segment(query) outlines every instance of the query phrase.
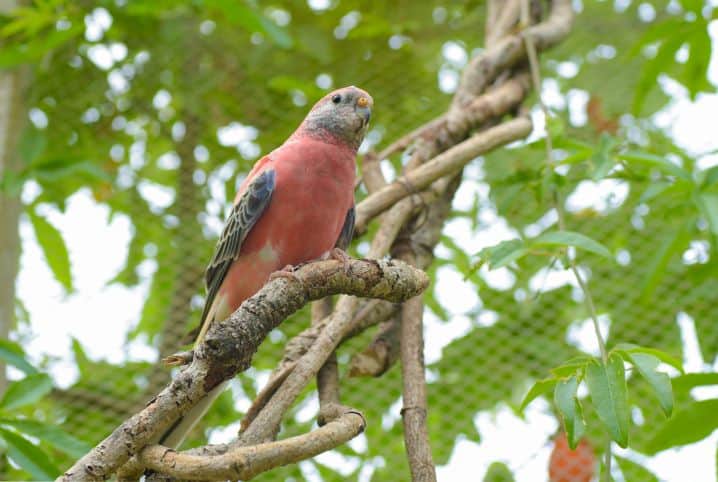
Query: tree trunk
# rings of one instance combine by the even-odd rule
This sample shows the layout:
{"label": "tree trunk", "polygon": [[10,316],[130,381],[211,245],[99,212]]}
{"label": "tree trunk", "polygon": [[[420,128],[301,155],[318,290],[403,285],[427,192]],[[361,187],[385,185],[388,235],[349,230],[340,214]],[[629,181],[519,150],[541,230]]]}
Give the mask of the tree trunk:
{"label": "tree trunk", "polygon": [[[15,282],[18,270],[20,250],[19,239],[19,218],[21,207],[19,193],[0,191],[0,339],[7,339],[10,331],[14,324],[15,292]],[[16,147],[19,134],[24,123],[22,100],[24,73],[22,68],[10,71],[0,71],[0,180],[20,167]],[[0,13],[8,12],[20,4],[15,0],[0,0]],[[0,394],[4,393],[7,382],[5,365],[0,362]]]}
{"label": "tree trunk", "polygon": [[[7,339],[15,321],[15,284],[20,256],[20,228],[19,223],[21,206],[19,193],[5,192],[0,189],[0,339]],[[17,152],[17,141],[24,124],[24,110],[22,104],[22,95],[24,87],[24,68],[8,71],[0,71],[0,180],[20,167]],[[0,13],[6,13],[19,6],[21,2],[17,0],[0,0]],[[0,394],[4,393],[7,382],[4,364],[0,362]]]}

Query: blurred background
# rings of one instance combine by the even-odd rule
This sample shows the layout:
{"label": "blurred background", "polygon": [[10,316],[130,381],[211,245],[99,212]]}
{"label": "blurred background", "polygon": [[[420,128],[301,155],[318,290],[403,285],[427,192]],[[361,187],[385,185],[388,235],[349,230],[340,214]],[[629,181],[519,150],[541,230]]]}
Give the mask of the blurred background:
{"label": "blurred background", "polygon": [[[382,147],[446,110],[466,62],[482,50],[485,2],[311,0],[307,2],[202,0],[1,1],[0,10],[0,358],[9,366],[0,381],[0,480],[54,478],[165,385],[171,376],[156,360],[179,349],[179,340],[197,323],[203,301],[203,273],[237,187],[254,162],[282,142],[294,130],[312,104],[331,89],[354,83],[372,93],[376,108],[362,152]],[[554,115],[550,125],[557,142],[557,182],[565,201],[568,226],[606,245],[616,259],[608,260],[580,252],[578,262],[591,290],[608,343],[628,342],[658,348],[682,360],[688,376],[672,370],[676,414],[668,421],[643,378],[628,376],[632,419],[630,447],[615,451],[613,474],[616,480],[715,481],[718,410],[715,369],[718,350],[718,167],[716,116],[718,1],[577,1],[574,31],[560,46],[542,55],[542,96]],[[522,415],[516,410],[531,384],[574,355],[599,353],[581,292],[562,259],[538,253],[496,270],[478,266],[480,249],[520,236],[532,237],[556,225],[557,214],[539,193],[545,156],[541,139],[547,125],[533,95],[528,101],[536,127],[530,139],[476,160],[467,169],[432,269],[425,322],[430,437],[440,480],[544,481],[559,422],[549,396],[537,398]],[[361,409],[369,422],[366,432],[348,444],[316,458],[260,476],[255,480],[392,481],[408,479],[400,415],[400,368],[374,379],[344,377],[349,359],[372,339],[371,329],[339,350],[343,402]],[[310,324],[307,308],[283,323],[263,344],[251,369],[236,378],[191,437],[189,445],[228,440],[237,431],[239,420],[281,356],[286,341]],[[309,390],[286,419],[281,438],[312,430],[318,403]],[[608,439],[593,410],[586,410],[587,440],[600,458]],[[390,180],[401,167],[401,157],[381,163]],[[352,246],[354,256],[367,252],[371,232]],[[642,153],[631,161],[621,156],[628,148]]]}

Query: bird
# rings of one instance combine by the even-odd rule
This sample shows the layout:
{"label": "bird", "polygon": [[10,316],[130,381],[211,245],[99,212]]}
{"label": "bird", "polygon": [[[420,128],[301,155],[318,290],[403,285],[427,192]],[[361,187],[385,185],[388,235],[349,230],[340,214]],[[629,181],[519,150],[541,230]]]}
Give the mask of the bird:
{"label": "bird", "polygon": [[[205,272],[206,298],[194,344],[201,342],[213,322],[228,318],[244,301],[256,293],[273,276],[291,273],[291,267],[313,260],[334,257],[346,260],[345,251],[353,236],[355,214],[354,207],[354,193],[357,151],[366,134],[373,107],[373,98],[365,91],[353,85],[330,92],[315,104],[298,127],[284,143],[257,161],[239,188],[210,262]],[[224,389],[228,380],[213,389],[196,405],[160,437],[159,443],[171,448],[178,448],[186,436]],[[178,358],[168,357],[165,361],[169,364],[181,364]]]}

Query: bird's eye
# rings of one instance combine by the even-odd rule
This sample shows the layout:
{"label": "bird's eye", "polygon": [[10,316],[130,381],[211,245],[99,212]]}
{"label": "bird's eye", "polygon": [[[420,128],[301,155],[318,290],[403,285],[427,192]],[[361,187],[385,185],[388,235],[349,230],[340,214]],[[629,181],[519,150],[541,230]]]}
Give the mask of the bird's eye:
{"label": "bird's eye", "polygon": [[341,95],[337,94],[333,96],[332,99],[331,99],[334,104],[338,104],[340,103],[342,99]]}

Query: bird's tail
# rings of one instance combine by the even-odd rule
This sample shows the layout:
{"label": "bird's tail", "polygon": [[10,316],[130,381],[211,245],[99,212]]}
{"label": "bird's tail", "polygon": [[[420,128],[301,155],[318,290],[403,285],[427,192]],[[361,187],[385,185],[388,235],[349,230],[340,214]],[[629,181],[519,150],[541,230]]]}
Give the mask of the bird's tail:
{"label": "bird's tail", "polygon": [[167,447],[176,449],[184,440],[187,435],[201,418],[202,418],[216,398],[223,392],[230,380],[227,380],[213,389],[188,412],[176,421],[175,424],[162,435],[158,442]]}
{"label": "bird's tail", "polygon": [[[212,404],[219,396],[230,382],[227,380],[215,387],[188,412],[181,417],[164,433],[161,436],[157,442],[170,448],[178,448],[184,440],[187,435],[208,410]],[[196,338],[195,346],[200,343],[206,333],[208,326],[218,315],[218,307],[220,312],[219,315],[229,315],[224,312],[221,301],[222,297],[215,297],[208,309],[206,307],[202,317],[203,321],[199,328],[199,332]]]}

